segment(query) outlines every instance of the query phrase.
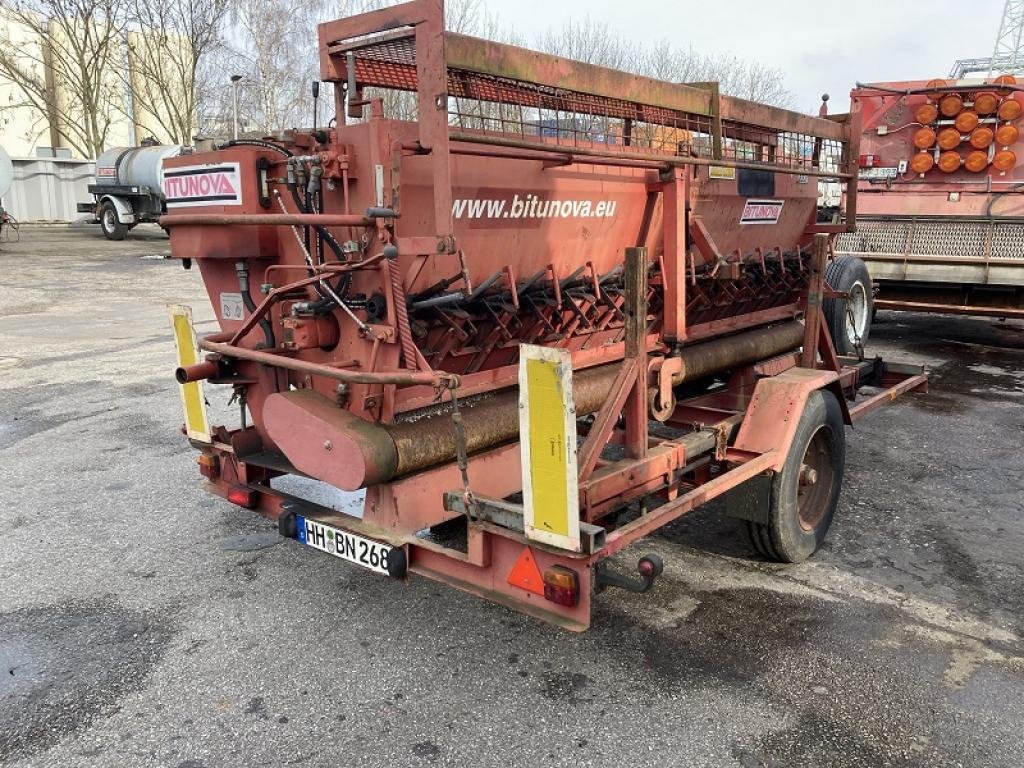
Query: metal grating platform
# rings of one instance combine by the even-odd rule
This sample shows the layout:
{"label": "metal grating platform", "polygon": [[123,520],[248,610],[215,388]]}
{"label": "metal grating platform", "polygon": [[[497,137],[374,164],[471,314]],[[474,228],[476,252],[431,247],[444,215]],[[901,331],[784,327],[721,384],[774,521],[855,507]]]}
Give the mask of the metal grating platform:
{"label": "metal grating platform", "polygon": [[838,252],[906,256],[919,256],[985,260],[990,259],[1024,259],[1024,223],[1011,222],[963,220],[881,220],[859,219],[856,232],[839,234],[834,248]]}

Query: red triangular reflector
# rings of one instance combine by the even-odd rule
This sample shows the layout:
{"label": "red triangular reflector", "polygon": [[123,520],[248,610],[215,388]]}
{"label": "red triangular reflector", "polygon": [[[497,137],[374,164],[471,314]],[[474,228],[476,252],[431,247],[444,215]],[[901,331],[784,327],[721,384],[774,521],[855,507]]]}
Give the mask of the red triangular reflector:
{"label": "red triangular reflector", "polygon": [[530,548],[526,546],[506,578],[509,584],[539,595],[544,595],[544,584],[540,570]]}

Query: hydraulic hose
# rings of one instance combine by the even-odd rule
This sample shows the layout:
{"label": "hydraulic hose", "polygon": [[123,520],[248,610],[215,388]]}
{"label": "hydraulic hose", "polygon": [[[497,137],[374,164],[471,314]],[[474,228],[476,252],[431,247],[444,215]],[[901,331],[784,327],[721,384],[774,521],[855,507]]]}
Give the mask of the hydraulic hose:
{"label": "hydraulic hose", "polygon": [[[333,251],[337,260],[342,262],[346,261],[345,253],[331,233],[323,225],[316,224],[312,226]],[[287,185],[291,193],[293,201],[300,212],[309,212],[305,203],[300,196],[296,183],[289,181]],[[350,273],[345,273],[334,288],[335,292],[343,299],[346,294],[351,282],[351,277]],[[306,229],[307,237],[307,251],[308,249],[308,229]],[[332,301],[324,296],[325,301]]]}
{"label": "hydraulic hose", "polygon": [[218,145],[222,148],[226,148],[236,146],[253,146],[276,151],[290,158],[295,155],[289,150],[271,142],[253,139],[234,139]]}
{"label": "hydraulic hose", "polygon": [[[275,151],[288,158],[294,157],[294,153],[287,149],[272,142],[254,139],[235,139],[220,144],[222,148],[237,146],[252,146]],[[346,262],[346,256],[343,249],[334,237],[323,225],[313,224],[313,228],[322,242],[326,242],[338,261]],[[311,211],[307,203],[301,199],[295,182],[288,185],[297,208],[301,212],[310,213]],[[334,287],[335,292],[344,299],[351,284],[351,275],[347,272],[339,280],[338,285]],[[260,324],[271,348],[275,346],[272,328],[268,321],[263,320]],[[256,307],[247,290],[242,290],[243,302],[248,310],[251,311]],[[305,227],[307,251],[309,248],[309,230]],[[323,296],[323,302],[333,304],[333,300]],[[320,250],[322,257],[322,244]]]}
{"label": "hydraulic hose", "polygon": [[[251,316],[256,310],[256,305],[251,296],[249,290],[249,272],[248,267],[245,261],[238,261],[236,264],[236,272],[238,276],[240,293],[241,293],[243,303],[247,311]],[[265,317],[258,322],[264,334],[266,345],[268,349],[272,349],[276,347],[276,341],[270,321]]]}
{"label": "hydraulic hose", "polygon": [[[271,142],[253,139],[239,139],[227,141],[219,146],[225,148],[235,146],[252,146],[275,151],[289,158],[294,157],[294,153],[287,149]],[[340,245],[329,231],[321,225],[315,224],[314,228],[325,240],[339,261],[345,261],[345,254]],[[300,212],[310,212],[300,197],[295,185],[289,184],[295,202]]]}

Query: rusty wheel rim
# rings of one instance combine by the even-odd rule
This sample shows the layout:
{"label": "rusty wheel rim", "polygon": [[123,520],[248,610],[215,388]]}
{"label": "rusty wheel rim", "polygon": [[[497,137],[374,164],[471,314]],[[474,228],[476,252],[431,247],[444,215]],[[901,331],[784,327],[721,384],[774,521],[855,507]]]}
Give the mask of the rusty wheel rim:
{"label": "rusty wheel rim", "polygon": [[800,525],[806,531],[813,531],[822,520],[827,510],[830,498],[834,471],[832,464],[830,447],[831,429],[822,425],[812,436],[805,451],[797,477],[797,506]]}

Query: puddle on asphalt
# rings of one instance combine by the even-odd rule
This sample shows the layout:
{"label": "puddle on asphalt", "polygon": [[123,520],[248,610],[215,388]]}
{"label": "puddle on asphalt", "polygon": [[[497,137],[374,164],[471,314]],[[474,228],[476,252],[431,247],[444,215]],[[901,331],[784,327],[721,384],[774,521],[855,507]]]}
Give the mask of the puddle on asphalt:
{"label": "puddle on asphalt", "polygon": [[982,396],[993,394],[1010,397],[1024,396],[1024,371],[980,362],[963,360],[953,360],[933,369],[929,376],[930,390],[937,394],[950,393]]}

